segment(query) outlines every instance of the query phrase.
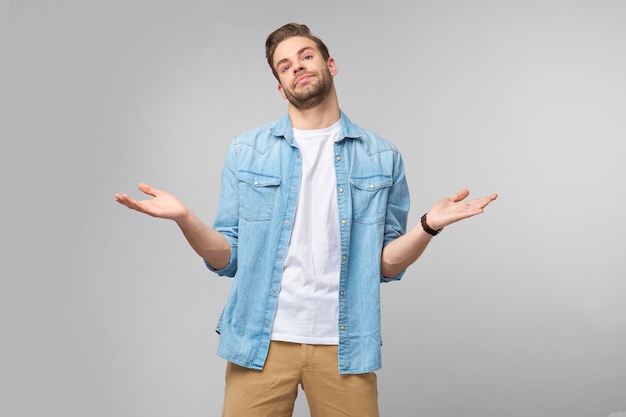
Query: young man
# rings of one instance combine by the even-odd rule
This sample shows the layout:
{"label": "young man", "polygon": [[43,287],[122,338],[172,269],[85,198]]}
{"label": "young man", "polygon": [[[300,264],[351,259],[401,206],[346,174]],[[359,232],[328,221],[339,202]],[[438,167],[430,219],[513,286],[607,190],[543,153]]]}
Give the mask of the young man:
{"label": "young man", "polygon": [[152,216],[175,220],[194,250],[202,257],[211,271],[234,278],[230,294],[217,327],[220,338],[218,354],[228,360],[223,416],[291,416],[299,384],[304,388],[313,417],[352,416],[378,416],[376,370],[380,368],[380,283],[400,279],[406,268],[419,258],[433,236],[449,224],[478,214],[496,198],[495,194],[464,203],[469,192],[465,190],[435,203],[419,224],[406,232],[409,198],[402,157],[393,145],[369,131],[352,123],[339,107],[333,79],[338,70],[323,41],[312,35],[306,25],[288,24],[268,35],[265,54],[278,83],[279,92],[288,102],[288,113],[281,119],[238,136],[230,146],[223,172],[219,210],[212,229],[203,223],[173,195],[141,183],[138,189],[154,198],[138,202],[125,194],[114,196],[119,203]]}

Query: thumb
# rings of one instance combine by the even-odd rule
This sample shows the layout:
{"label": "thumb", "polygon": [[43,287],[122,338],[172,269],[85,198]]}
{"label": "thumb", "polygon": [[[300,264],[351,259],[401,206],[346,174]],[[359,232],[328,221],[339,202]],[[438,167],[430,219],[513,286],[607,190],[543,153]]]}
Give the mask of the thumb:
{"label": "thumb", "polygon": [[140,183],[138,186],[138,189],[144,193],[152,196],[155,197],[158,191],[149,185],[144,183]]}
{"label": "thumb", "polygon": [[464,190],[458,191],[451,199],[452,201],[457,202],[461,201],[466,198],[469,194],[469,190],[465,189]]}

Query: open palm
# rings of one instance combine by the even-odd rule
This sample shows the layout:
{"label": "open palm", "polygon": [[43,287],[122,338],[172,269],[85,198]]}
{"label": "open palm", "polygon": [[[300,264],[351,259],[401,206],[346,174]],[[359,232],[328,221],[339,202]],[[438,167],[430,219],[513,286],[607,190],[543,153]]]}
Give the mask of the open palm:
{"label": "open palm", "polygon": [[493,194],[469,201],[463,201],[469,194],[469,190],[462,190],[450,197],[444,198],[436,202],[428,213],[428,223],[431,228],[435,229],[439,229],[466,218],[474,216],[483,213],[485,207],[490,203],[497,198],[497,194]]}
{"label": "open palm", "polygon": [[184,217],[187,213],[187,209],[184,204],[173,195],[164,191],[156,189],[146,184],[140,183],[138,187],[140,191],[155,198],[143,200],[136,200],[125,194],[115,194],[115,200],[129,208],[136,210],[154,217],[176,220]]}

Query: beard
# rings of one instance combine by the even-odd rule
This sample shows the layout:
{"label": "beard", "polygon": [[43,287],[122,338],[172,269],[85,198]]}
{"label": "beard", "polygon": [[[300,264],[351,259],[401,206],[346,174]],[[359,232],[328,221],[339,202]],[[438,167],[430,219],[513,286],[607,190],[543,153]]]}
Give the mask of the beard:
{"label": "beard", "polygon": [[301,111],[310,109],[322,103],[328,96],[332,88],[332,77],[328,68],[325,68],[322,72],[318,74],[317,81],[319,82],[305,85],[299,93],[295,89],[291,90],[286,88],[283,88],[284,93],[288,101],[296,108]]}

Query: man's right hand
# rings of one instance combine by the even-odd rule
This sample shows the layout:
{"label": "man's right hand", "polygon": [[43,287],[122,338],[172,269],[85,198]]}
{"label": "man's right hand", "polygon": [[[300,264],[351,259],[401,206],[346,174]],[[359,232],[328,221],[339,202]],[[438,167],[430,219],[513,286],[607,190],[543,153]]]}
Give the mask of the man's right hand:
{"label": "man's right hand", "polygon": [[138,187],[140,191],[155,198],[143,200],[136,200],[125,194],[115,194],[115,200],[129,208],[149,215],[155,217],[177,221],[181,220],[188,215],[188,211],[184,204],[173,195],[164,191],[155,189],[147,184],[140,183]]}
{"label": "man's right hand", "polygon": [[230,263],[230,245],[224,235],[205,224],[179,200],[171,194],[164,191],[155,189],[148,185],[141,183],[138,187],[140,191],[155,198],[138,201],[125,194],[115,194],[115,200],[129,208],[155,217],[174,220],[178,224],[189,243],[195,251],[215,269],[225,268]]}

